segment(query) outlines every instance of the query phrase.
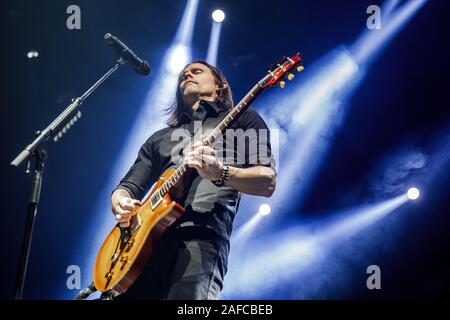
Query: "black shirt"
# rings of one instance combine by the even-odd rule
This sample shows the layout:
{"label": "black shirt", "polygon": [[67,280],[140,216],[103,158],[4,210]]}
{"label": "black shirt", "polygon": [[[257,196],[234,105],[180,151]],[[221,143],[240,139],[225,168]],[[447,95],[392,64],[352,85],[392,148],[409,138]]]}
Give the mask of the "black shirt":
{"label": "black shirt", "polygon": [[[229,111],[221,108],[214,103],[202,100],[192,116],[184,112],[180,125],[176,127],[168,127],[155,132],[141,147],[135,162],[116,188],[126,190],[133,198],[141,200],[164,171],[169,168],[177,168],[182,158],[183,148],[191,145],[194,134],[198,138],[200,126],[204,138],[209,130],[213,130]],[[221,237],[228,240],[231,235],[233,221],[238,209],[241,193],[228,186],[218,187],[210,181],[202,178],[196,174],[188,186],[187,196],[182,204],[186,209],[185,213],[169,228],[173,229],[193,226],[210,228]],[[274,160],[270,149],[270,134],[267,126],[264,121],[255,110],[249,107],[229,128],[221,139],[217,139],[213,147],[216,151],[219,158],[231,166],[240,167],[248,167],[258,165],[271,166],[275,172]]]}

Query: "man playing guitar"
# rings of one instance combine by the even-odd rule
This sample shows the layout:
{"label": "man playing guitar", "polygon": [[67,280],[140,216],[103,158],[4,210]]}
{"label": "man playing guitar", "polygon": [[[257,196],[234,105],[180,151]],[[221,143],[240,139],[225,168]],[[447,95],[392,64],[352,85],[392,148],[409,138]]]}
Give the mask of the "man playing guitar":
{"label": "man playing guitar", "polygon": [[[238,209],[241,193],[270,197],[274,191],[276,179],[275,168],[270,146],[269,131],[264,121],[255,110],[249,107],[233,123],[221,139],[217,141],[214,147],[206,146],[194,140],[183,153],[183,158],[192,172],[183,185],[183,196],[177,197],[177,202],[185,208],[185,212],[167,230],[160,239],[157,246],[145,268],[135,283],[120,297],[126,299],[138,298],[147,299],[216,299],[222,287],[227,265],[232,224]],[[177,167],[176,150],[179,145],[180,132],[184,132],[190,142],[197,134],[196,128],[200,127],[203,132],[210,128],[214,128],[229,112],[234,107],[230,88],[222,73],[216,68],[203,61],[198,60],[186,66],[179,76],[176,97],[173,105],[169,108],[170,116],[167,127],[154,133],[142,146],[135,162],[113,192],[111,198],[111,205],[116,221],[125,227],[133,219],[140,202],[161,173],[168,168]]]}

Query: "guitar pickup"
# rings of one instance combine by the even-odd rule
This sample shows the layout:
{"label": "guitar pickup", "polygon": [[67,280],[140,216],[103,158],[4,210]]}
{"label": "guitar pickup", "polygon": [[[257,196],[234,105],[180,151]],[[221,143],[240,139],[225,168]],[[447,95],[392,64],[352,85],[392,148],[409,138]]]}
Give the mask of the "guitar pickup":
{"label": "guitar pickup", "polygon": [[153,209],[157,208],[156,207],[162,200],[161,194],[160,194],[159,190],[151,196],[150,200],[152,208]]}

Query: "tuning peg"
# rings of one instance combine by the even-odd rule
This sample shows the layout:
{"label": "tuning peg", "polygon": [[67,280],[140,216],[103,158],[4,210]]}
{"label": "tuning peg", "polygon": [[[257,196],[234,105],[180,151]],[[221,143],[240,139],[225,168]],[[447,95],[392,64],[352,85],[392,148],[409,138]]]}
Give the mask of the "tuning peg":
{"label": "tuning peg", "polygon": [[280,88],[284,88],[286,84],[285,81],[280,81],[278,84]]}
{"label": "tuning peg", "polygon": [[287,79],[291,81],[292,80],[294,79],[295,75],[292,73],[290,73],[287,75]]}
{"label": "tuning peg", "polygon": [[303,71],[304,69],[305,68],[301,65],[299,66],[295,69],[299,72]]}

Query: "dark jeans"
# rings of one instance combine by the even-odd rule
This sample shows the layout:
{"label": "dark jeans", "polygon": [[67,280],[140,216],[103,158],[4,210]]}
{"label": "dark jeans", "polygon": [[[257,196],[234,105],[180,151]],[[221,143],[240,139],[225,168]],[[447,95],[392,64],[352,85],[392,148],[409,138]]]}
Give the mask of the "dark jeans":
{"label": "dark jeans", "polygon": [[215,232],[200,227],[185,227],[178,230],[172,230],[164,235],[160,240],[146,267],[138,279],[129,290],[115,299],[121,300],[138,299],[165,299],[204,300],[217,299],[219,293],[223,286],[223,281],[227,268],[227,261],[229,250],[229,242],[217,236]]}

